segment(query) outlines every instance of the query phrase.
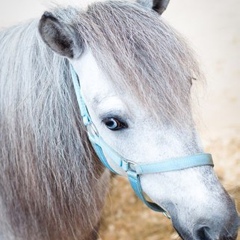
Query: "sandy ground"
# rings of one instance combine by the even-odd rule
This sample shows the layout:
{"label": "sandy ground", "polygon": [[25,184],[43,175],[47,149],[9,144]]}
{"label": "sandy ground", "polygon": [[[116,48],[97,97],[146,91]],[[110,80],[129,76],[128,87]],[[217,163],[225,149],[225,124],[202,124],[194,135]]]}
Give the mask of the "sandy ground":
{"label": "sandy ground", "polygon": [[[239,66],[240,62],[240,0],[234,0],[225,1],[221,0],[204,0],[200,1],[184,0],[171,0],[169,7],[163,17],[180,32],[182,33],[197,53],[199,57],[200,63],[205,73],[207,85],[204,88],[195,83],[193,95],[198,94],[198,101],[194,108],[196,115],[196,121],[204,145],[207,151],[212,153],[215,161],[215,169],[221,181],[235,199],[240,209],[240,122],[240,70]],[[141,239],[148,240],[175,240],[179,238],[171,226],[171,222],[162,215],[155,213],[148,209],[140,202],[136,198],[125,179],[120,177],[116,177],[112,179],[112,185],[104,213],[100,235],[100,240],[127,240],[125,239],[137,240]],[[41,3],[48,3],[48,0],[31,1],[33,0],[12,0],[4,1],[2,0],[0,4],[0,27],[8,26],[32,17],[39,17],[45,8]],[[79,2],[76,0],[58,0],[62,2]],[[89,1],[82,1],[81,4],[86,5]]]}

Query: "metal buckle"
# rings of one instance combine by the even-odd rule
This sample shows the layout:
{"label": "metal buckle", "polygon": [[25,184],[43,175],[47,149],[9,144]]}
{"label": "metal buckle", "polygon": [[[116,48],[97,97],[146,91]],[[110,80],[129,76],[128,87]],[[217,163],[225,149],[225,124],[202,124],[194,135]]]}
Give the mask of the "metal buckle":
{"label": "metal buckle", "polygon": [[128,159],[127,163],[128,165],[128,169],[132,171],[136,172],[136,163],[132,161],[129,161]]}
{"label": "metal buckle", "polygon": [[122,162],[120,167],[126,172],[131,171],[131,172],[135,172],[136,174],[136,163],[132,161],[128,160],[122,159]]}

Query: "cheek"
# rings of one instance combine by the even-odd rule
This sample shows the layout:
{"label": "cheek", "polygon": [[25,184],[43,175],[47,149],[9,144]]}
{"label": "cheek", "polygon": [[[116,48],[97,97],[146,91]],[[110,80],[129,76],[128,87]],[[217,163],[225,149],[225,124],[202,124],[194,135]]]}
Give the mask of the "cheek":
{"label": "cheek", "polygon": [[107,144],[115,150],[119,154],[123,157],[129,160],[133,161],[137,163],[144,162],[155,162],[173,157],[186,155],[185,150],[184,138],[179,136],[173,129],[163,129],[158,126],[150,121],[146,122],[140,121],[139,125],[136,121],[135,124],[124,130],[114,131],[109,130],[104,124],[94,119],[97,128],[101,136]]}
{"label": "cheek", "polygon": [[109,130],[104,126],[101,126],[101,136],[107,144],[115,150],[119,154],[123,157],[129,160],[136,162],[153,162],[155,158],[157,160],[157,156],[159,156],[159,148],[158,144],[156,140],[149,137],[144,131],[140,132],[135,129],[131,129],[113,132]]}

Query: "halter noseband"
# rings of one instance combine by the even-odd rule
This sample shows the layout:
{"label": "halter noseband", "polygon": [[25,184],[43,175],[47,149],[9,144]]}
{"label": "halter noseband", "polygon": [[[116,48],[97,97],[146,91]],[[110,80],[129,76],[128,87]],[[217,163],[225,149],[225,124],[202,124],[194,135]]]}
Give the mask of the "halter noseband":
{"label": "halter noseband", "polygon": [[123,157],[119,154],[113,149],[102,139],[97,130],[94,124],[91,119],[84,101],[81,94],[80,82],[76,73],[71,64],[70,69],[73,83],[77,100],[80,110],[81,115],[83,122],[87,129],[88,137],[96,153],[104,166],[114,173],[117,174],[112,168],[109,164],[103,152],[104,151],[117,166],[121,168],[127,173],[128,179],[136,195],[150,208],[155,211],[161,212],[165,215],[170,218],[167,212],[161,207],[155,203],[147,201],[144,195],[141,185],[140,179],[140,175],[144,174],[157,173],[181,170],[185,169],[199,166],[208,165],[213,166],[211,154],[203,153],[195,155],[183,157],[166,159],[168,160],[155,163],[136,163],[127,159]]}

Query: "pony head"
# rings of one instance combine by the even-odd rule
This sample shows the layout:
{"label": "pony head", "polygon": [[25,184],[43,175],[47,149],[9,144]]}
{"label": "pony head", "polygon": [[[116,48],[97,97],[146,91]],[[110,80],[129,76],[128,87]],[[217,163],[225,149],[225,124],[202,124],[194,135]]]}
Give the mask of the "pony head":
{"label": "pony head", "polygon": [[[167,6],[168,1],[155,1],[151,4],[147,1],[139,1],[139,3],[114,2],[97,3],[90,6],[86,12],[81,12],[74,9],[58,10],[43,15],[39,27],[40,33],[44,41],[52,50],[69,59],[79,77],[82,94],[90,115],[100,135],[108,145],[125,158],[138,163],[146,162],[151,163],[174,157],[187,156],[203,152],[192,118],[190,102],[190,91],[193,78],[200,78],[201,74],[189,48],[177,33],[163,21],[156,12],[161,14]],[[167,210],[171,217],[175,228],[183,239],[236,239],[238,220],[237,213],[233,202],[219,182],[211,166],[202,166],[178,171],[141,175],[141,182],[143,190],[153,201]],[[117,172],[122,173],[120,169],[111,161],[111,157],[105,152],[106,157],[112,168]]]}

